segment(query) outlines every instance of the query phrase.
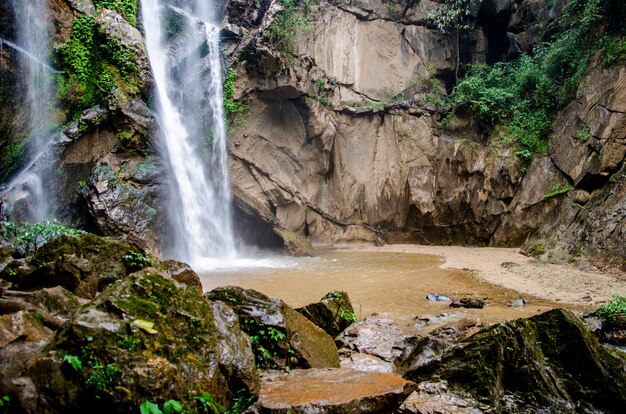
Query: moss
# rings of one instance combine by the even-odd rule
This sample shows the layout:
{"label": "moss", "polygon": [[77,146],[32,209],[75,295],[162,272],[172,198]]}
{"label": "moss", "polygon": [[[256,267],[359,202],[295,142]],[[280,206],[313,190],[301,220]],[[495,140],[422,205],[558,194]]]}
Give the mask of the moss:
{"label": "moss", "polygon": [[115,87],[119,87],[130,95],[139,93],[140,78],[134,52],[120,44],[116,40],[106,38],[97,26],[95,19],[91,16],[85,15],[80,15],[73,21],[71,33],[68,40],[54,50],[59,65],[66,72],[58,77],[58,98],[61,104],[67,108],[71,119],[77,118],[82,111],[99,103],[110,94]]}

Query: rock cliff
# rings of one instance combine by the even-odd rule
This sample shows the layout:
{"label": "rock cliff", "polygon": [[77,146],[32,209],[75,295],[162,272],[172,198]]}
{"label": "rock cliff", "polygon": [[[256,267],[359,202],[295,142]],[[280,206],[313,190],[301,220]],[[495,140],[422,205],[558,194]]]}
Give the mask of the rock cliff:
{"label": "rock cliff", "polygon": [[[241,238],[257,245],[285,244],[298,253],[310,251],[308,245],[361,241],[508,246],[520,246],[549,260],[575,260],[580,256],[592,257],[596,265],[624,267],[626,209],[624,182],[626,69],[623,63],[606,67],[595,57],[578,89],[576,97],[553,121],[548,155],[535,157],[529,166],[516,153],[518,148],[497,133],[486,136],[466,113],[444,126],[443,98],[453,87],[462,63],[493,62],[519,55],[559,31],[559,19],[565,0],[483,0],[469,8],[468,28],[459,36],[439,32],[427,18],[440,1],[322,0],[295,3],[306,17],[280,38],[272,30],[284,7],[280,0],[231,0],[224,3],[223,46],[228,65],[235,75],[235,99],[245,104],[247,109],[230,122],[230,168]],[[105,9],[88,0],[49,0],[54,47],[68,43],[75,20],[89,15],[97,28],[96,42],[116,42],[134,58],[128,78],[119,79],[96,105],[72,117],[72,102],[64,102],[62,118],[73,121],[64,125],[57,174],[58,210],[61,219],[100,233],[126,238],[155,253],[161,249],[166,221],[158,207],[164,205],[163,176],[150,101],[151,79],[139,21],[136,29],[121,12]],[[22,86],[15,70],[13,51],[3,47],[0,58],[2,82],[0,115],[2,161],[0,177],[7,177],[20,163],[24,109],[17,104]],[[14,36],[14,19],[5,4],[0,11],[3,39]],[[55,64],[66,65],[60,53]]]}

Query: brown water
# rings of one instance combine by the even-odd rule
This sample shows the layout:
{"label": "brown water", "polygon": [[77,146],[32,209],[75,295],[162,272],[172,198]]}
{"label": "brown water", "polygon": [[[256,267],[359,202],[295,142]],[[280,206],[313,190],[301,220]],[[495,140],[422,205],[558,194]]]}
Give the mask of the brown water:
{"label": "brown water", "polygon": [[[479,281],[463,270],[443,269],[439,267],[444,260],[437,256],[408,253],[344,251],[332,251],[315,258],[291,258],[279,259],[291,264],[289,268],[244,268],[232,270],[208,272],[199,274],[206,292],[220,286],[234,285],[257,290],[271,297],[282,299],[292,307],[300,307],[320,300],[329,290],[343,290],[348,292],[356,312],[361,318],[376,312],[383,312],[399,322],[409,322],[418,317],[446,314],[441,322],[467,317],[479,318],[482,322],[493,323],[516,318],[531,316],[555,307],[552,303],[536,300],[523,296],[531,301],[524,307],[513,308],[506,305],[509,300],[521,298],[519,293]],[[465,295],[487,299],[489,305],[482,309],[449,309],[449,302],[433,302],[426,299],[428,292],[444,294],[453,298],[459,298]]]}

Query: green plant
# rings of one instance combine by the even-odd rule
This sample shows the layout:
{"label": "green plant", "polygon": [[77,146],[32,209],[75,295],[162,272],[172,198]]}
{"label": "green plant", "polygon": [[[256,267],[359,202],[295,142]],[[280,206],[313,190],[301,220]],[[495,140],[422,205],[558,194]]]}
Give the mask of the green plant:
{"label": "green plant", "polygon": [[211,412],[214,414],[221,414],[223,411],[223,407],[214,400],[210,393],[205,392],[200,395],[195,396],[196,401],[200,404],[202,409],[207,413]]}
{"label": "green plant", "polygon": [[112,363],[106,365],[99,362],[95,362],[97,363],[91,365],[91,372],[86,380],[86,384],[94,388],[98,392],[102,392],[108,389],[113,382],[116,375],[119,371],[119,369],[116,364]]}
{"label": "green plant", "polygon": [[243,412],[255,401],[255,397],[249,393],[249,391],[245,389],[239,389],[236,396],[233,400],[233,405],[231,409],[223,414],[239,414]]}
{"label": "green plant", "polygon": [[611,325],[617,323],[618,318],[622,318],[626,317],[626,296],[622,296],[614,295],[612,301],[604,305],[595,311],[593,314],[595,316],[602,320],[604,324]]}
{"label": "green plant", "polygon": [[[281,368],[275,361],[289,356],[290,348],[287,339],[286,334],[279,329],[259,323],[252,319],[247,319],[243,321],[247,327],[246,331],[251,332],[250,337],[252,347],[257,367],[264,369],[270,368],[275,369]],[[285,368],[288,369],[287,363]]]}
{"label": "green plant", "polygon": [[150,266],[154,263],[154,259],[140,252],[133,251],[126,254],[123,258],[126,264],[130,271],[137,271],[149,266]]}
{"label": "green plant", "polygon": [[[140,80],[135,54],[130,49],[107,37],[100,31],[94,17],[80,14],[72,23],[70,36],[66,42],[54,48],[57,63],[64,71],[58,78],[58,99],[63,106],[67,108],[72,119],[76,119],[83,110],[99,103],[118,85],[122,86],[124,90],[135,94],[139,92],[138,84]],[[133,23],[137,8],[137,2],[133,0],[101,0],[95,2],[97,9],[104,7],[111,8],[118,11]]]}
{"label": "green plant", "polygon": [[123,339],[118,342],[118,346],[123,349],[125,349],[132,352],[136,350],[142,343],[142,342],[141,338],[134,338],[130,336],[125,336]]}
{"label": "green plant", "polygon": [[576,139],[583,142],[587,141],[587,140],[592,137],[590,128],[586,125],[584,125],[576,134],[574,137]]}
{"label": "green plant", "polygon": [[[225,115],[230,125],[235,124],[239,124],[243,122],[243,114],[248,106],[245,103],[234,100],[235,90],[235,77],[236,73],[233,68],[229,68],[226,74],[223,87],[223,95]],[[207,140],[210,138],[211,145],[213,140],[213,134],[211,130],[207,135]]]}
{"label": "green plant", "polygon": [[8,241],[12,247],[17,249],[21,253],[25,255],[30,255],[35,253],[40,247],[58,237],[64,235],[76,235],[84,233],[84,231],[64,226],[55,220],[45,220],[39,223],[31,223],[23,221],[18,224],[11,222],[4,222],[0,223],[0,236]]}
{"label": "green plant", "polygon": [[183,409],[182,405],[179,401],[175,400],[170,400],[166,401],[163,405],[163,410],[160,409],[158,404],[152,402],[147,400],[141,404],[139,408],[141,414],[165,414],[182,413]]}
{"label": "green plant", "polygon": [[121,14],[131,25],[136,26],[136,21],[138,10],[138,0],[93,0],[94,5],[98,11],[103,8],[114,10]]}
{"label": "green plant", "polygon": [[543,199],[547,199],[569,192],[573,187],[569,185],[565,185],[559,186],[557,185],[550,189],[548,193],[544,194]]}
{"label": "green plant", "polygon": [[[572,0],[564,8],[564,16],[561,23],[564,30],[547,43],[538,45],[531,56],[525,55],[514,61],[497,63],[491,66],[482,64],[468,65],[465,77],[459,81],[449,100],[457,108],[468,108],[482,129],[489,132],[499,127],[506,127],[515,138],[520,147],[532,153],[546,154],[547,150],[547,138],[551,131],[551,121],[557,112],[571,100],[579,83],[587,68],[590,56],[600,47],[609,48],[609,44],[619,45],[619,42],[597,42],[605,36],[601,33],[602,22],[606,20],[601,11],[614,0]],[[619,50],[620,46],[613,46],[613,50]]]}
{"label": "green plant", "polygon": [[356,313],[347,310],[343,308],[340,308],[338,312],[339,317],[349,323],[357,322],[358,318],[356,314]]}
{"label": "green plant", "polygon": [[295,53],[294,49],[296,41],[302,33],[309,31],[311,26],[306,16],[309,8],[309,0],[281,0],[283,8],[277,15],[266,31],[269,42],[276,50],[288,55],[292,55]]}
{"label": "green plant", "polygon": [[75,371],[81,371],[83,367],[82,368],[82,363],[79,357],[77,356],[67,354],[63,356],[63,361],[68,363]]}

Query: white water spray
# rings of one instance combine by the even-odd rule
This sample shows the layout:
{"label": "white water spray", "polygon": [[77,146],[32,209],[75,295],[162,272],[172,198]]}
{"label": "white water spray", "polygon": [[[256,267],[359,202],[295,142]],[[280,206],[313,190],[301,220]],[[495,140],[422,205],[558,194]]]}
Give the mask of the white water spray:
{"label": "white water spray", "polygon": [[[222,68],[219,45],[219,28],[210,22],[211,1],[199,0],[185,10],[189,18],[186,31],[195,31],[206,37],[206,42],[209,52],[205,60],[198,48],[184,56],[167,56],[168,50],[164,42],[163,18],[164,4],[159,0],[142,0],[143,27],[145,28],[146,44],[156,86],[157,108],[164,153],[168,161],[171,184],[170,216],[173,229],[173,255],[198,267],[205,267],[207,259],[231,260],[237,257],[232,231],[232,223],[230,207],[231,197],[227,164],[226,137],[223,115],[222,80]],[[204,166],[200,153],[207,134],[204,125],[210,124],[212,141],[210,165]],[[208,71],[202,66],[206,60],[209,64]],[[210,123],[206,123],[207,114],[212,114]],[[177,67],[173,67],[171,62],[177,62]]]}
{"label": "white water spray", "polygon": [[23,76],[27,87],[25,104],[28,108],[29,117],[28,122],[29,138],[27,156],[27,165],[10,182],[1,196],[10,211],[16,209],[22,210],[13,212],[17,218],[39,221],[49,216],[51,207],[50,195],[43,183],[48,180],[47,173],[50,169],[51,163],[49,151],[53,136],[51,129],[51,107],[53,103],[53,74],[57,72],[48,63],[48,51],[49,41],[47,5],[45,0],[11,0],[16,19],[17,38],[15,43],[2,39],[1,44],[12,48],[19,52],[19,69]]}

